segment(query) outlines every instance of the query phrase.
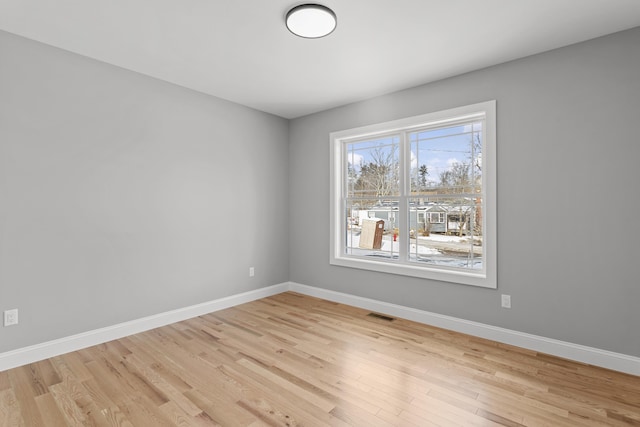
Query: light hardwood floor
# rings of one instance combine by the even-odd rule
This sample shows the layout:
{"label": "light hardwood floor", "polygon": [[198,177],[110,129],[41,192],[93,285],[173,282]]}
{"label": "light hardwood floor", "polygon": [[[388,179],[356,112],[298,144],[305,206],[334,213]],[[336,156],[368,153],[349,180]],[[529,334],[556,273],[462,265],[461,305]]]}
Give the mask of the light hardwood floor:
{"label": "light hardwood floor", "polygon": [[567,426],[640,425],[640,378],[399,319],[391,321],[369,316],[367,311],[290,292],[282,294],[0,373],[0,426],[9,426],[282,426],[521,426]]}

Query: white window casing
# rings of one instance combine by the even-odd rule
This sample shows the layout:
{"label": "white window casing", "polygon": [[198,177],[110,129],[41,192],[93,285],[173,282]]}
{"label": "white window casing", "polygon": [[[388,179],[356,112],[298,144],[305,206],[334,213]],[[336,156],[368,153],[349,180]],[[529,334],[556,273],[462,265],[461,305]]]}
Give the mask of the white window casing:
{"label": "white window casing", "polygon": [[[496,100],[480,103],[362,127],[330,133],[330,265],[341,266],[489,288],[497,288],[496,117]],[[470,153],[451,151],[450,157],[468,155],[471,170],[475,170],[474,162],[479,163],[477,176],[464,187],[444,187],[435,181],[444,180],[446,169],[437,167],[436,158],[424,161],[434,161],[417,176],[417,157],[421,147],[432,147],[427,144],[446,143],[447,136],[436,136],[431,139],[442,138],[437,142],[418,139],[422,135],[440,135],[455,129],[477,125],[470,133],[471,143]],[[362,158],[371,153],[393,155],[393,169],[398,168],[387,181],[385,190],[373,196],[371,190],[356,190],[353,166],[356,158],[360,159],[360,178],[363,174]],[[470,245],[469,256],[473,260],[464,267],[439,261],[438,252],[419,239],[430,239],[418,236],[415,221],[429,220],[433,239],[446,241],[445,236],[454,234]],[[362,218],[376,218],[385,221],[385,243],[390,250],[386,252],[361,250],[354,242],[358,235],[356,230]],[[473,153],[474,135],[478,136],[480,153]],[[422,255],[427,250],[433,251],[434,256]],[[375,207],[369,199],[376,199]],[[366,209],[359,208],[367,203]]]}

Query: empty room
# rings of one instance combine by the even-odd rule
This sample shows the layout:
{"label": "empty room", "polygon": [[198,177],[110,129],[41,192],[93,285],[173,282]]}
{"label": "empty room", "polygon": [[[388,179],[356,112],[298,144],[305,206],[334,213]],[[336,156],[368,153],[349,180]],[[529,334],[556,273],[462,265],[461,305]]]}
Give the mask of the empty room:
{"label": "empty room", "polygon": [[1,0],[0,11],[0,426],[640,426],[640,0],[327,1],[308,3],[279,0],[85,1]]}

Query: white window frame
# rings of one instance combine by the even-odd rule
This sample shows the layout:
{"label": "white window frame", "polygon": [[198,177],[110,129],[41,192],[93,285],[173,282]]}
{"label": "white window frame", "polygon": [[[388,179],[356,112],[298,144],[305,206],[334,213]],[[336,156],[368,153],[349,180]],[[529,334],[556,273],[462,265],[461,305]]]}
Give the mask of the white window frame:
{"label": "white window frame", "polygon": [[[497,196],[496,131],[496,100],[480,103],[362,127],[330,133],[330,180],[330,264],[340,266],[449,282],[495,289],[497,285]],[[344,183],[346,173],[343,166],[346,154],[344,147],[350,141],[397,132],[404,132],[428,126],[441,126],[475,118],[484,118],[482,145],[482,187],[484,195],[483,214],[483,267],[481,271],[454,269],[434,265],[372,259],[366,259],[345,254],[346,225],[343,217],[344,213],[345,188]],[[408,160],[410,150],[401,151],[401,171]]]}
{"label": "white window frame", "polygon": [[[432,224],[444,224],[446,220],[445,217],[445,213],[443,212],[428,212],[429,218],[429,222]],[[438,216],[436,221],[433,220],[434,216]]]}

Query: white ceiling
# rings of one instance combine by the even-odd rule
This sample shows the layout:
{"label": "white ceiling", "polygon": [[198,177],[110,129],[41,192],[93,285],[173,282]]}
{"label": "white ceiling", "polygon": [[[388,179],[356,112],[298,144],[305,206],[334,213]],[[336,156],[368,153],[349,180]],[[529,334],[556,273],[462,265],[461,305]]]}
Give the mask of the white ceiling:
{"label": "white ceiling", "polygon": [[283,22],[288,9],[302,2],[293,0],[0,0],[0,29],[176,84],[288,118],[292,118],[455,75],[633,27],[640,26],[640,0],[319,0],[337,13],[337,30],[324,39],[301,39],[289,33]]}

